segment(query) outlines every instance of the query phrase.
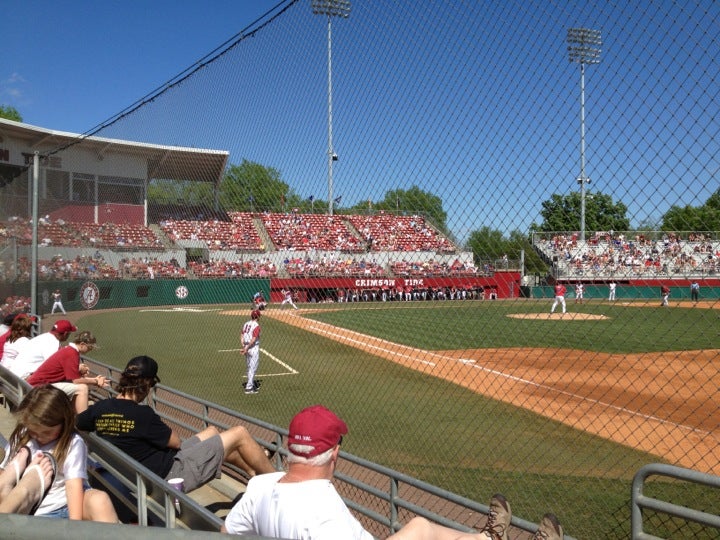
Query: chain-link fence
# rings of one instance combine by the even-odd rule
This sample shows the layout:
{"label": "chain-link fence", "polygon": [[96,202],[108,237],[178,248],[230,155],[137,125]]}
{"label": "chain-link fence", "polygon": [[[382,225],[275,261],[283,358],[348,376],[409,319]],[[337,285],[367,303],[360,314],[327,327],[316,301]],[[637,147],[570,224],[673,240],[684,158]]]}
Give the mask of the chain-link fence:
{"label": "chain-link fence", "polygon": [[[153,283],[163,279],[183,280],[166,303],[241,303],[244,317],[251,298],[227,283],[244,277],[267,281],[262,291],[270,302],[263,348],[296,373],[272,380],[258,402],[236,401],[243,365],[230,381],[196,382],[198,394],[282,425],[300,405],[317,400],[340,409],[351,423],[350,451],[466,496],[485,501],[494,491],[504,491],[521,517],[538,521],[545,510],[556,512],[574,537],[589,538],[627,537],[631,477],[645,462],[663,461],[717,474],[718,299],[720,295],[719,66],[720,5],[712,2],[479,2],[475,1],[335,2],[286,1],[196,64],[79,138],[0,123],[6,147],[16,141],[3,169],[0,206],[7,243],[1,255],[6,286],[20,287],[31,277],[33,216],[37,216],[39,296],[53,283],[76,282],[63,292],[85,310],[112,296],[111,287],[82,288],[86,280],[141,280],[137,298],[153,298]],[[698,489],[662,482],[657,489],[691,505],[717,514],[718,498]],[[287,290],[302,309],[341,307],[303,316],[317,326],[310,330],[278,307]],[[659,518],[656,534],[701,537],[708,532]],[[183,326],[165,322],[152,341],[170,350]],[[215,361],[208,346],[223,339],[208,323],[197,365]],[[216,278],[218,291],[200,301],[188,283]],[[37,195],[29,188],[35,150],[39,153]],[[337,326],[356,333],[337,342]]]}

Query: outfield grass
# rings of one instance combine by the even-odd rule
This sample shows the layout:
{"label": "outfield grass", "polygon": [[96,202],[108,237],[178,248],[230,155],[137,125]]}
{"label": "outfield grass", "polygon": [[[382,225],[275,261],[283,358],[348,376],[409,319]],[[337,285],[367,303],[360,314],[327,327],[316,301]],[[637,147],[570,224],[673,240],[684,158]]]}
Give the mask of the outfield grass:
{"label": "outfield grass", "polygon": [[[260,320],[263,328],[261,366],[262,392],[252,397],[241,393],[245,366],[238,350],[239,330],[245,317],[220,315],[214,305],[196,311],[148,311],[88,312],[79,323],[80,330],[90,329],[97,334],[101,349],[92,353],[98,360],[120,367],[133,355],[148,354],[159,360],[162,383],[284,427],[299,408],[322,402],[337,411],[350,425],[343,449],[477,500],[485,501],[498,490],[511,499],[516,515],[536,521],[548,510],[560,514],[568,533],[578,538],[628,538],[629,530],[630,478],[641,466],[658,458],[571,428],[522,409],[482,397],[470,390],[436,379],[266,317]],[[610,352],[630,352],[720,347],[716,328],[717,316],[710,310],[652,309],[597,304],[583,305],[582,312],[607,315],[609,321],[531,321],[506,318],[507,313],[549,311],[549,302],[519,301],[515,302],[463,302],[324,306],[310,317],[400,343],[431,350],[494,347],[567,347]],[[681,495],[718,508],[717,500],[690,489]]]}

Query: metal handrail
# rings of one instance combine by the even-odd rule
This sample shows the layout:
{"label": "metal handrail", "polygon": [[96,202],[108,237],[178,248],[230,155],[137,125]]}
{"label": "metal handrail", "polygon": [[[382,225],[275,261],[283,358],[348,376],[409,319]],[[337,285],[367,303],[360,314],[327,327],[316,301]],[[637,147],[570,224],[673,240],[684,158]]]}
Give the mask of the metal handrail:
{"label": "metal handrail", "polygon": [[[400,529],[402,525],[397,519],[402,509],[445,526],[465,532],[474,531],[470,527],[440,515],[400,496],[400,488],[404,486],[471,511],[480,514],[486,514],[490,511],[488,506],[466,498],[397,471],[340,450],[339,459],[355,469],[360,468],[380,476],[384,487],[371,485],[341,471],[345,467],[339,466],[333,477],[338,481],[382,502],[386,508],[384,514],[357,501],[367,499],[362,495],[355,500],[343,496],[346,505],[359,514],[389,529],[391,533]],[[261,428],[274,438],[272,442],[256,437],[257,442],[263,447],[277,450],[276,459],[280,460],[288,453],[282,446],[288,435],[288,430],[249,416],[184,392],[158,384],[148,399],[151,406],[163,409],[158,411],[162,418],[169,422],[187,429],[195,429],[191,425],[177,417],[173,412],[199,420],[204,427],[213,426],[221,430],[227,429],[231,426],[212,417],[220,415],[230,417],[239,424]],[[121,370],[112,366],[92,361],[93,371],[102,372],[111,380],[118,380]],[[523,530],[533,533],[537,530],[537,524],[512,516],[512,525]],[[178,405],[176,397],[183,403],[192,403],[202,412],[198,413],[186,405]],[[231,468],[237,475],[236,479],[244,481],[244,473],[238,469]],[[165,393],[171,393],[174,399],[165,399]],[[574,540],[572,536],[565,534],[566,540]]]}
{"label": "metal handrail", "polygon": [[635,474],[632,485],[631,510],[631,532],[633,540],[663,540],[659,537],[643,532],[643,509],[649,509],[720,530],[720,516],[711,514],[664,501],[645,495],[643,491],[647,479],[652,475],[663,476],[716,488],[720,488],[720,477],[676,466],[657,463],[653,463],[644,466]]}
{"label": "metal handrail", "polygon": [[[424,517],[434,522],[465,532],[473,531],[468,526],[440,515],[401,495],[401,488],[406,487],[418,492],[423,499],[430,496],[478,514],[488,514],[489,507],[397,471],[340,450],[340,464],[334,477],[340,485],[362,492],[362,496],[354,499],[344,496],[345,504],[363,517],[388,529],[392,533],[400,529],[399,515],[404,511]],[[174,527],[176,523],[174,500],[178,500],[183,510],[180,521],[186,526],[207,531],[218,530],[222,521],[185,494],[176,491],[165,481],[106,441],[93,434],[87,434],[86,438],[92,459],[112,474],[136,497],[136,502],[111,489],[129,508],[137,511],[139,524],[145,525],[148,512],[164,523],[166,527]],[[191,431],[197,429],[177,416],[193,417],[206,427],[213,426],[223,430],[230,426],[212,417],[221,415],[237,420],[236,424],[243,424],[265,430],[273,440],[256,439],[260,445],[275,451],[278,466],[287,452],[282,446],[288,435],[287,430],[180,391],[157,384],[148,400],[153,408],[160,406],[159,415],[171,423]],[[0,385],[10,390],[18,403],[31,386],[0,366]],[[84,357],[94,373],[105,374],[110,380],[117,381],[121,372],[116,368]],[[360,468],[380,478],[378,486],[359,480],[360,475],[354,476],[341,472],[348,466],[356,470]],[[537,529],[537,524],[512,516],[512,525],[533,534]],[[369,497],[379,501],[384,510],[370,507],[359,502]],[[92,388],[93,397],[102,399],[113,392],[106,389]],[[238,468],[229,468],[241,482],[246,479]],[[198,413],[189,407],[177,404],[178,400],[184,403],[196,405],[202,412]],[[92,471],[92,475],[103,483],[99,476]],[[173,399],[166,399],[165,393],[172,395]],[[566,540],[574,540],[571,536],[565,535]]]}

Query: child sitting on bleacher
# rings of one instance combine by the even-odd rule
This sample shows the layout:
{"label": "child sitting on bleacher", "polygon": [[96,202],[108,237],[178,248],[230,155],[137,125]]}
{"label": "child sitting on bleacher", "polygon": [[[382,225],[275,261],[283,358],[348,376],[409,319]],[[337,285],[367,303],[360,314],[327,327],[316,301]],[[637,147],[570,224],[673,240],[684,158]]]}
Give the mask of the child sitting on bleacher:
{"label": "child sitting on bleacher", "polygon": [[50,385],[43,385],[33,389],[24,398],[15,413],[17,424],[10,437],[3,468],[12,468],[15,472],[18,485],[26,470],[24,466],[43,465],[34,459],[31,465],[31,458],[40,452],[49,460],[52,471],[48,477],[46,471],[39,471],[40,485],[35,506],[29,513],[38,516],[117,523],[118,517],[106,492],[88,488],[87,479],[87,446],[75,428],[75,412],[70,401],[64,392]]}

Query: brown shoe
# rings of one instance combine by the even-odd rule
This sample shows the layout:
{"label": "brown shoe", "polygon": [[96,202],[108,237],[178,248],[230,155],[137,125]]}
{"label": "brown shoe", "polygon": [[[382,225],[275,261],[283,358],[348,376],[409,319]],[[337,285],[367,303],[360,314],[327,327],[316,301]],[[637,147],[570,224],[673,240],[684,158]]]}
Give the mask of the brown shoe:
{"label": "brown shoe", "polygon": [[484,532],[490,536],[493,540],[508,540],[508,531],[510,524],[512,515],[510,505],[506,499],[502,494],[496,493],[491,499],[489,506],[488,521],[480,532]]}
{"label": "brown shoe", "polygon": [[562,540],[564,537],[563,529],[557,517],[551,513],[546,513],[543,517],[535,534],[532,538],[532,540]]}

